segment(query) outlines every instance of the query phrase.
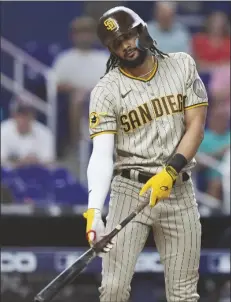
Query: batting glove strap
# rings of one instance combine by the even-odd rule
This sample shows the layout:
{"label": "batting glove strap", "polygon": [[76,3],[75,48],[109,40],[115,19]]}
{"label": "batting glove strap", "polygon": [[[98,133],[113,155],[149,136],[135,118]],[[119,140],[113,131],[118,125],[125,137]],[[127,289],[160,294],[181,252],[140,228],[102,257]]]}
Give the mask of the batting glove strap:
{"label": "batting glove strap", "polygon": [[177,178],[179,174],[177,172],[172,166],[169,165],[165,167],[165,171],[170,175],[173,181],[174,182]]}
{"label": "batting glove strap", "polygon": [[186,158],[181,154],[180,153],[176,153],[173,157],[168,164],[168,166],[172,167],[175,171],[176,173],[180,173],[181,170],[186,166],[188,162]]}

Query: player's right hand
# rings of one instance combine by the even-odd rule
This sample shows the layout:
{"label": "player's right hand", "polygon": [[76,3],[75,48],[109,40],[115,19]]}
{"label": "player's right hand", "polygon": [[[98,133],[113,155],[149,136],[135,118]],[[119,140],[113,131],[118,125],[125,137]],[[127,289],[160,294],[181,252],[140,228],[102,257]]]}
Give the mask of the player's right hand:
{"label": "player's right hand", "polygon": [[[103,238],[104,235],[105,237],[105,227],[104,223],[102,219],[101,211],[99,209],[91,208],[90,207],[83,215],[84,217],[87,221],[86,233],[88,242],[89,242],[90,246],[92,246],[97,242]],[[109,252],[113,246],[113,244],[109,242],[103,250],[103,252]]]}
{"label": "player's right hand", "polygon": [[162,199],[169,198],[174,182],[177,178],[178,174],[173,167],[169,166],[166,166],[162,171],[150,178],[142,188],[140,192],[140,196],[142,196],[146,191],[151,190],[150,199],[150,203],[148,204],[152,207],[155,206],[158,201]]}

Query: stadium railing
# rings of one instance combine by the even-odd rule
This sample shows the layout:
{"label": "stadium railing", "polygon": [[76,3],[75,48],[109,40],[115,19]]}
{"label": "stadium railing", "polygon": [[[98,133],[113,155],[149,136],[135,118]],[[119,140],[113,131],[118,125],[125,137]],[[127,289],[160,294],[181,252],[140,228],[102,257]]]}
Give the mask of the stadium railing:
{"label": "stadium railing", "polygon": [[[55,145],[56,133],[56,125],[57,103],[57,93],[55,75],[49,67],[43,64],[25,52],[3,37],[1,37],[1,52],[6,54],[12,58],[13,62],[13,78],[11,78],[6,74],[1,71],[1,84],[3,88],[7,90],[13,94],[23,98],[27,102],[33,106],[39,111],[43,113],[47,118],[47,124],[49,128],[50,128],[54,135],[54,143]],[[25,66],[29,67],[32,70],[36,73],[43,76],[45,80],[46,84],[47,92],[47,103],[34,94],[26,90],[24,83],[25,75]]]}

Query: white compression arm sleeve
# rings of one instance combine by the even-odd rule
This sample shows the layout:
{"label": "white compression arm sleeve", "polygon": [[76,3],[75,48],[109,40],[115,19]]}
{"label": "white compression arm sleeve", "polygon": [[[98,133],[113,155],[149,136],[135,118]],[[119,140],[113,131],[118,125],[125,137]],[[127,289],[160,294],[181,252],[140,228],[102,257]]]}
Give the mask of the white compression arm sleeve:
{"label": "white compression arm sleeve", "polygon": [[110,186],[113,173],[113,163],[114,141],[114,134],[103,134],[97,136],[93,138],[93,150],[90,159],[87,171],[89,197],[88,198],[88,208],[96,208],[102,211],[104,203],[108,193]]}

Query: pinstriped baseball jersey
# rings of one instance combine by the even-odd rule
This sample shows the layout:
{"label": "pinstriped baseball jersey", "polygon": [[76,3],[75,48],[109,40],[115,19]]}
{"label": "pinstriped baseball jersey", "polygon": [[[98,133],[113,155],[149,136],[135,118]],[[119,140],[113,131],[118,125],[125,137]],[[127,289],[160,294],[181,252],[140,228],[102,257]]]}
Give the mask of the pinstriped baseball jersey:
{"label": "pinstriped baseball jersey", "polygon": [[[186,110],[199,106],[203,106],[208,104],[207,94],[204,86],[198,74],[195,63],[192,57],[184,52],[179,53],[172,53],[164,59],[157,57],[153,71],[149,78],[145,80],[141,78],[132,77],[120,68],[115,68],[103,77],[98,83],[91,93],[90,106],[90,134],[91,138],[102,133],[116,133],[115,139],[116,145],[116,155],[115,168],[120,170],[125,168],[136,169],[148,173],[155,174],[165,165],[174,154],[185,132],[184,114]],[[195,158],[183,169],[186,171],[192,168],[195,164]]]}

